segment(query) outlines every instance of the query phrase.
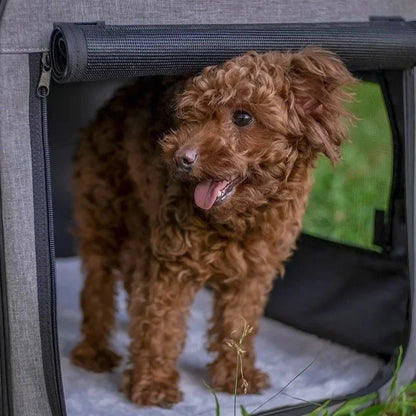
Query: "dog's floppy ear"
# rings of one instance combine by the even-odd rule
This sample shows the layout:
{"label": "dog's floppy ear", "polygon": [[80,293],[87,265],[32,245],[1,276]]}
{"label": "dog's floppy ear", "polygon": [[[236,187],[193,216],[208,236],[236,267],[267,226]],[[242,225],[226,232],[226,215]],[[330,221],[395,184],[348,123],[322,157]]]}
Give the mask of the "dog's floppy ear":
{"label": "dog's floppy ear", "polygon": [[333,53],[317,48],[307,48],[291,55],[290,64],[286,74],[290,81],[289,94],[289,119],[292,129],[298,137],[304,137],[312,151],[324,153],[333,163],[340,159],[340,145],[346,138],[346,132],[347,128],[345,120],[351,118],[344,106],[346,101],[352,101],[353,94],[347,92],[345,88],[356,83],[354,79],[342,62]]}

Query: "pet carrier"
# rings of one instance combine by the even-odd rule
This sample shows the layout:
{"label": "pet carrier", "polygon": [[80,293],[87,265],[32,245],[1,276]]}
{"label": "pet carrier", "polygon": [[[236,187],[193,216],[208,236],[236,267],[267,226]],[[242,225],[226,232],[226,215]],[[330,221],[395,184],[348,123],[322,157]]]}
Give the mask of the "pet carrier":
{"label": "pet carrier", "polygon": [[[68,355],[78,340],[80,313],[78,303],[81,274],[71,233],[71,160],[79,131],[120,85],[137,76],[191,73],[249,50],[297,50],[310,44],[333,50],[372,92],[359,100],[379,98],[378,110],[388,119],[365,149],[351,150],[359,164],[339,166],[324,179],[319,165],[315,187],[321,187],[321,194],[313,194],[303,233],[283,279],[275,282],[257,344],[258,364],[271,374],[271,387],[261,395],[237,398],[254,415],[285,415],[308,414],[316,403],[331,399],[333,404],[374,391],[383,391],[392,378],[400,345],[405,351],[399,379],[405,384],[414,378],[416,366],[416,334],[414,326],[415,192],[415,111],[416,9],[413,0],[405,0],[395,3],[384,0],[338,2],[312,1],[246,2],[148,1],[89,2],[1,0],[0,5],[0,156],[1,224],[0,333],[0,407],[2,416],[165,415],[215,415],[215,403],[209,390],[204,387],[206,356],[203,348],[205,327],[210,311],[210,294],[202,291],[193,307],[187,344],[180,365],[184,401],[171,409],[135,408],[118,390],[122,368],[110,374],[93,374],[72,366]],[[363,185],[344,196],[332,213],[329,201],[353,176]],[[120,298],[120,327],[113,340],[121,352],[127,346],[126,315]],[[382,182],[371,179],[363,169],[369,160],[381,170]],[[218,394],[224,414],[232,414],[232,395]],[[369,132],[364,129],[352,139],[351,149]],[[339,221],[347,223],[348,233],[339,234]],[[355,206],[360,214],[351,214],[349,206]],[[373,111],[364,117],[377,118]]]}

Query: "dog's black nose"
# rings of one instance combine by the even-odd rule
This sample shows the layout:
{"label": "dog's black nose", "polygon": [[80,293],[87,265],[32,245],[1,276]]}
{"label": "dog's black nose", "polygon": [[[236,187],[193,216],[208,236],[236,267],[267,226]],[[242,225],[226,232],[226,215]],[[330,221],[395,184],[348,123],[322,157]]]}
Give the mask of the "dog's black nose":
{"label": "dog's black nose", "polygon": [[197,160],[198,156],[198,154],[195,150],[191,149],[185,149],[187,150],[179,149],[175,154],[174,160],[179,170],[183,171],[184,172],[190,172],[192,168],[195,164]]}

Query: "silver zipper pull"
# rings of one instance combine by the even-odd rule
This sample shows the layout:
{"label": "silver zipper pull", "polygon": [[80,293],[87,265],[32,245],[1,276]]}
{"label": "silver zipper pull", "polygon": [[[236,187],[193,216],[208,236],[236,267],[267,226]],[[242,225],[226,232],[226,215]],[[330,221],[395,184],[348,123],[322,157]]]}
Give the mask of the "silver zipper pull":
{"label": "silver zipper pull", "polygon": [[41,73],[39,81],[37,88],[37,93],[39,97],[47,97],[49,94],[50,85],[51,77],[51,71],[50,56],[49,52],[43,52],[41,59]]}

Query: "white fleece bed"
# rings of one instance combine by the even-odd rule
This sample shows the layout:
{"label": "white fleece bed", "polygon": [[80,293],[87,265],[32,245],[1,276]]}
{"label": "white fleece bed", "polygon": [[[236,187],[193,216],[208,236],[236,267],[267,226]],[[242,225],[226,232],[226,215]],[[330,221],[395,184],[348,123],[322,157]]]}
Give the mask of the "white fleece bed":
{"label": "white fleece bed", "polygon": [[[72,365],[69,358],[71,350],[80,338],[79,330],[81,317],[79,305],[79,293],[82,283],[79,260],[75,258],[57,260],[58,324],[63,382],[68,416],[215,416],[215,400],[202,381],[210,382],[205,367],[210,359],[204,348],[207,323],[211,312],[209,292],[203,291],[198,295],[192,310],[186,346],[180,361],[181,381],[181,388],[184,393],[184,401],[170,409],[150,408],[139,408],[130,403],[119,391],[119,387],[123,364],[112,373],[94,374]],[[353,392],[370,382],[382,364],[379,360],[355,352],[349,349],[292,328],[270,319],[263,318],[256,345],[258,366],[270,373],[271,387],[261,395],[238,396],[238,404],[243,404],[250,413],[278,392],[309,365],[314,363],[290,384],[284,391],[258,409],[262,411],[290,404],[301,404],[301,400],[315,401]],[[121,295],[117,331],[114,335],[114,349],[125,356],[128,343],[127,328],[127,316],[124,309],[124,301]],[[233,395],[219,393],[218,397],[221,407],[221,416],[231,416],[233,412]]]}

